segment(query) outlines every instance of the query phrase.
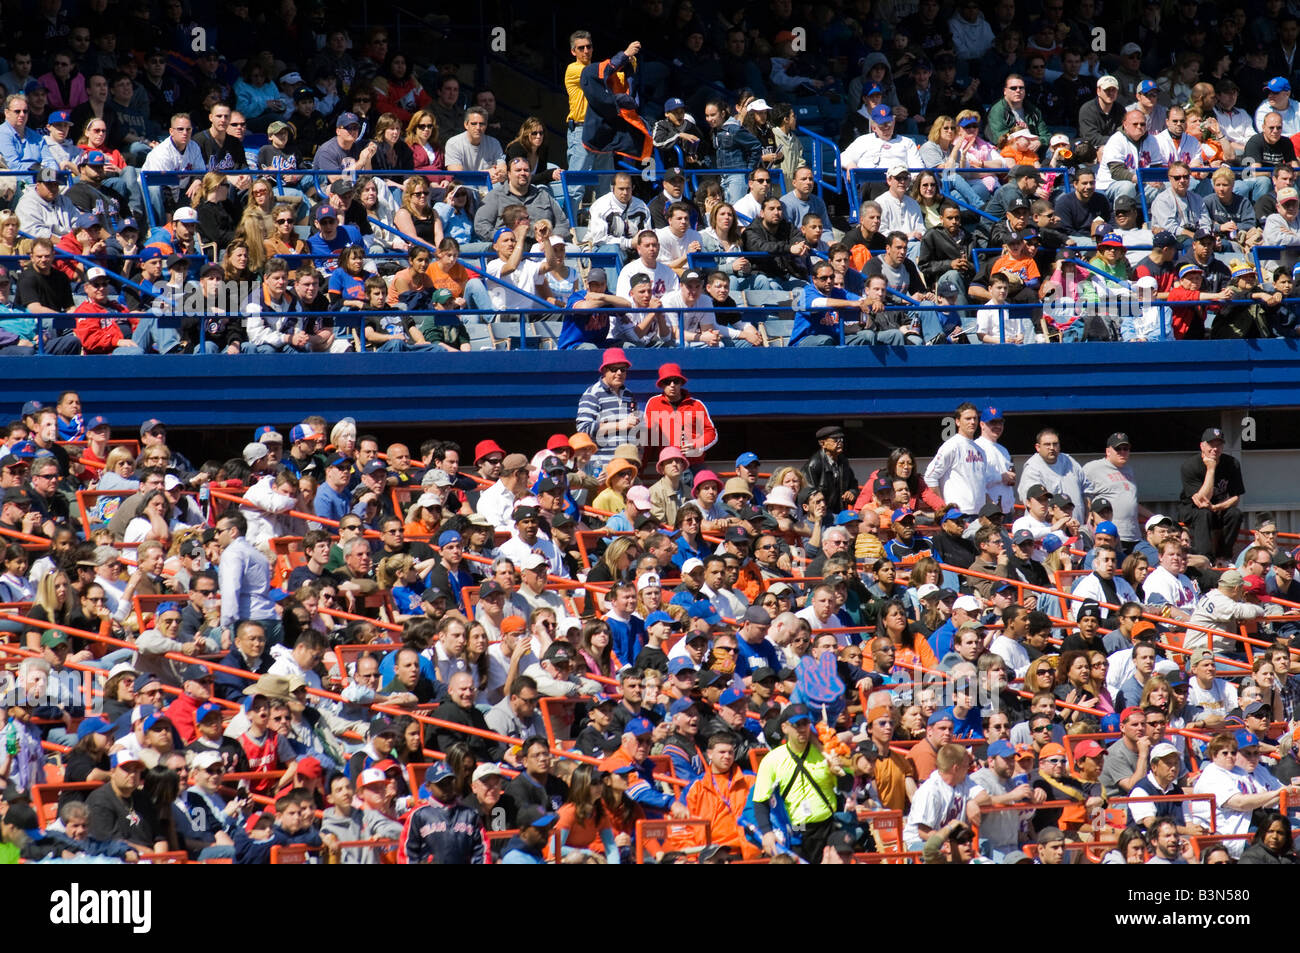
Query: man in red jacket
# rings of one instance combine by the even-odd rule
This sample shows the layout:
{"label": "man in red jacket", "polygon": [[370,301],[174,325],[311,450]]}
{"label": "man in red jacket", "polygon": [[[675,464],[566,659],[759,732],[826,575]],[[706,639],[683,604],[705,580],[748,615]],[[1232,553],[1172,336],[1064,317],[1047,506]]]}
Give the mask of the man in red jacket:
{"label": "man in red jacket", "polygon": [[125,308],[110,297],[110,279],[104,270],[98,267],[87,270],[85,288],[87,300],[74,309],[73,314],[93,316],[78,317],[74,333],[81,341],[85,354],[142,353],[137,343],[125,334],[119,322],[113,315],[125,312]]}
{"label": "man in red jacket", "polygon": [[[91,213],[87,212],[79,215],[72,221],[72,227],[68,233],[58,240],[55,246],[56,253],[96,258],[102,261],[106,251],[106,234],[99,217]],[[83,279],[85,267],[83,263],[73,258],[60,256],[55,259],[55,267],[64,273],[74,283]]]}
{"label": "man in red jacket", "polygon": [[[655,455],[659,447],[676,446],[682,450],[692,468],[697,468],[704,462],[705,454],[717,441],[717,432],[704,404],[684,389],[687,379],[677,363],[666,363],[660,366],[658,384],[662,392],[648,400],[644,412],[647,440]],[[652,456],[651,451],[647,451],[647,460]]]}
{"label": "man in red jacket", "polygon": [[212,671],[200,665],[188,665],[182,674],[183,692],[162,712],[173,724],[186,746],[192,744],[197,736],[197,715],[200,708],[212,698],[214,679]]}

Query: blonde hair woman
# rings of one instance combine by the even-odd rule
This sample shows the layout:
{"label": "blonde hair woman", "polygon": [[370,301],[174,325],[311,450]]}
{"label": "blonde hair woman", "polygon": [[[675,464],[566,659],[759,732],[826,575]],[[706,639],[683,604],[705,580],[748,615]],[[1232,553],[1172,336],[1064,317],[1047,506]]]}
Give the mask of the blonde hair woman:
{"label": "blonde hair woman", "polygon": [[[442,241],[443,233],[441,220],[430,202],[430,184],[423,176],[410,176],[403,182],[401,206],[393,216],[394,227],[405,235],[417,238],[426,244],[436,247]],[[408,243],[395,237],[393,246],[404,251]]]}
{"label": "blonde hair woman", "polygon": [[349,417],[345,417],[335,424],[330,433],[330,442],[339,455],[350,457],[354,454],[356,445],[357,431],[355,419]]}

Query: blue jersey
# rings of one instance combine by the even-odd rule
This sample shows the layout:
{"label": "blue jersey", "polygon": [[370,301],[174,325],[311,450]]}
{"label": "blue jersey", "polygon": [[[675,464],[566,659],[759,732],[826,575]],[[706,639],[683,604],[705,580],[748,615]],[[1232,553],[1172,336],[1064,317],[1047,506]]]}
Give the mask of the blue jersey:
{"label": "blue jersey", "polygon": [[[806,337],[814,335],[830,335],[842,339],[842,325],[843,319],[834,308],[815,307],[815,302],[826,297],[814,285],[809,284],[796,293],[794,318],[789,346],[793,346]],[[837,290],[836,294],[842,295],[844,300],[858,300],[859,296],[846,290],[841,292]]]}

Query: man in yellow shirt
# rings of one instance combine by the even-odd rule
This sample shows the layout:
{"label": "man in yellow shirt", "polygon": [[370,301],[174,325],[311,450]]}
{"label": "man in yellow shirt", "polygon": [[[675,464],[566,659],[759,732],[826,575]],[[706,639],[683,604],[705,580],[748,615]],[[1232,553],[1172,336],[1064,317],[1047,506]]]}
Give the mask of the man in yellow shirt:
{"label": "man in yellow shirt", "polygon": [[801,842],[792,849],[811,864],[820,864],[823,850],[830,835],[836,800],[836,779],[845,773],[837,757],[823,753],[814,733],[811,713],[805,705],[797,703],[788,706],[780,717],[780,725],[787,743],[770,751],[759,764],[753,794],[755,820],[762,834],[764,852],[772,857],[779,852],[777,832],[772,829],[769,817],[768,803],[774,792],[782,795],[790,821]]}
{"label": "man in yellow shirt", "polygon": [[[564,81],[569,103],[568,113],[566,118],[568,171],[576,172],[597,169],[613,169],[612,155],[594,154],[583,146],[583,128],[587,111],[587,101],[580,85],[581,71],[593,61],[594,45],[590,32],[581,29],[571,34],[570,47],[574,60],[566,67]],[[570,185],[568,189],[571,206],[575,213],[586,187]]]}

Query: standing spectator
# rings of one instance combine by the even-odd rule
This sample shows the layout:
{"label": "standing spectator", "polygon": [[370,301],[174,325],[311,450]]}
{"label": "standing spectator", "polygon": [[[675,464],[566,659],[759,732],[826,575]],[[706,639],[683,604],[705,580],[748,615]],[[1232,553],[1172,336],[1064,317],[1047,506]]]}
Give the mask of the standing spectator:
{"label": "standing spectator", "polygon": [[217,523],[217,539],[222,548],[219,570],[221,605],[221,625],[235,632],[243,621],[251,619],[262,624],[269,645],[278,644],[282,639],[283,627],[269,598],[270,578],[269,565],[266,557],[251,546],[245,537],[248,523],[241,512],[235,510],[224,513]]}
{"label": "standing spectator", "polygon": [[1240,465],[1235,457],[1223,453],[1224,437],[1221,429],[1210,427],[1202,434],[1199,457],[1190,459],[1181,466],[1182,487],[1179,518],[1191,531],[1193,552],[1211,557],[1231,558],[1244,517],[1238,505],[1245,489]]}

